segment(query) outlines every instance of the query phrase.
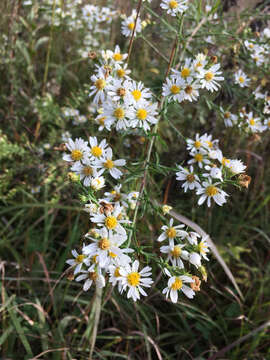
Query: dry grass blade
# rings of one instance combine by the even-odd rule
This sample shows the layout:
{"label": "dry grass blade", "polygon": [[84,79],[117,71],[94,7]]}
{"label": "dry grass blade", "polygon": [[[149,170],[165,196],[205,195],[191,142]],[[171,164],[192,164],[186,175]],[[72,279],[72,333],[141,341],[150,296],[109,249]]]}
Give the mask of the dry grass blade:
{"label": "dry grass blade", "polygon": [[179,214],[174,211],[170,211],[170,215],[179,221],[185,224],[194,230],[199,234],[204,237],[207,237],[207,242],[208,242],[215,257],[222,267],[224,271],[232,283],[242,301],[244,300],[243,294],[238,286],[232,273],[219,253],[217,248],[210,237],[200,226],[184,216]]}
{"label": "dry grass blade", "polygon": [[41,353],[30,359],[28,360],[34,360],[39,358],[44,355],[48,353],[62,351],[67,351],[70,349],[66,347],[62,347],[64,348],[53,349],[49,349],[45,351],[44,351]]}
{"label": "dry grass blade", "polygon": [[[156,343],[155,343],[151,337],[147,336],[146,337],[150,344],[154,347],[154,348],[156,352],[158,359],[161,360],[163,359],[160,352],[158,347]],[[135,334],[139,335],[143,337],[145,337],[145,334],[139,331],[132,331],[131,334]]]}
{"label": "dry grass blade", "polygon": [[102,288],[96,287],[95,309],[95,316],[92,334],[90,340],[90,351],[89,360],[91,360],[96,341],[98,326],[100,317],[101,309],[102,290]]}

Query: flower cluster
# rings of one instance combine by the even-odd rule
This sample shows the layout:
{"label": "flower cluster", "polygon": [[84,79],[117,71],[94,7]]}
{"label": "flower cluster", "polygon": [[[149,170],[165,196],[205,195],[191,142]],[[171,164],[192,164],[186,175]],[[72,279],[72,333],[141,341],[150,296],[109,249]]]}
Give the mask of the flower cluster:
{"label": "flower cluster", "polygon": [[169,15],[174,16],[181,14],[188,9],[188,8],[187,4],[188,0],[162,0],[161,4],[160,5],[162,9],[166,10]]}
{"label": "flower cluster", "polygon": [[217,91],[220,86],[219,82],[224,80],[223,75],[221,77],[220,64],[213,64],[210,59],[208,59],[206,55],[199,53],[195,59],[187,58],[179,70],[172,69],[172,75],[166,78],[166,82],[163,84],[162,95],[167,98],[169,102],[174,101],[180,103],[186,100],[191,102],[197,100],[199,96],[199,90],[204,88],[212,92]]}
{"label": "flower cluster", "polygon": [[99,105],[103,109],[97,117],[97,121],[100,125],[99,131],[105,128],[110,131],[113,126],[118,131],[125,130],[132,128],[141,128],[146,131],[150,130],[151,125],[157,123],[157,103],[153,101],[153,97],[150,90],[145,87],[143,83],[133,80],[129,77],[130,71],[123,62],[127,58],[127,54],[122,54],[117,44],[114,51],[108,50],[102,52],[103,64],[96,67],[95,74],[90,77],[93,84],[90,88],[90,96],[94,96],[93,102]]}
{"label": "flower cluster", "polygon": [[226,198],[228,194],[222,190],[228,180],[232,179],[236,175],[243,173],[246,167],[241,160],[228,159],[224,157],[218,145],[218,140],[213,140],[211,135],[205,134],[201,136],[197,133],[195,140],[191,139],[187,139],[187,148],[191,157],[191,158],[188,162],[189,167],[185,168],[178,164],[178,171],[176,174],[176,179],[182,182],[182,187],[186,193],[187,190],[194,190],[199,197],[198,205],[202,205],[206,201],[209,208],[212,200],[216,203],[221,206],[227,201]]}
{"label": "flower cluster", "polygon": [[200,290],[200,282],[199,277],[195,275],[191,275],[188,271],[192,271],[193,265],[198,270],[199,270],[205,280],[205,270],[202,264],[202,260],[208,260],[207,255],[209,251],[207,240],[207,237],[201,238],[200,235],[195,232],[189,232],[184,229],[184,224],[176,225],[173,224],[173,219],[170,219],[168,225],[163,225],[161,229],[163,233],[158,237],[157,241],[161,242],[166,241],[168,245],[161,246],[160,251],[162,254],[166,254],[166,266],[164,269],[165,273],[169,278],[167,286],[163,291],[167,298],[170,295],[172,302],[176,303],[178,299],[178,292],[181,291],[189,298],[193,298],[195,296],[195,292]]}

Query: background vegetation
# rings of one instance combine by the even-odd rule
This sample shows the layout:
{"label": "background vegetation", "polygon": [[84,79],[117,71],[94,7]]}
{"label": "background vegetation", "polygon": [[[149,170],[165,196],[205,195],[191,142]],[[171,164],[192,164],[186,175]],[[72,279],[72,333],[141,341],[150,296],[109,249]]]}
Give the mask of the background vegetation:
{"label": "background vegetation", "polygon": [[[190,218],[210,234],[221,256],[233,274],[243,296],[237,292],[218,261],[213,256],[208,267],[208,281],[194,300],[181,299],[176,305],[166,302],[158,290],[153,288],[148,297],[138,303],[129,301],[107,287],[103,296],[93,359],[253,359],[270,359],[268,324],[269,326],[270,235],[269,218],[270,182],[269,131],[257,136],[241,133],[238,128],[225,128],[217,110],[220,105],[234,109],[250,104],[250,98],[238,87],[233,86],[232,76],[238,66],[245,67],[252,78],[254,88],[263,80],[265,92],[269,87],[269,73],[264,68],[252,65],[240,49],[241,41],[256,37],[256,32],[266,27],[269,16],[267,1],[249,2],[247,7],[232,1],[217,1],[218,23],[204,22],[192,40],[192,52],[207,51],[218,58],[226,75],[222,91],[206,99],[203,95],[198,103],[170,109],[167,122],[162,120],[151,166],[154,172],[147,187],[148,207],[141,210],[137,230],[142,244],[155,243],[161,225],[150,202],[155,200],[172,205],[175,211]],[[51,26],[54,2],[36,1],[30,6],[19,0],[5,0],[0,2],[1,19],[0,32],[0,124],[0,157],[1,163],[0,184],[1,318],[0,345],[3,359],[87,359],[89,355],[89,340],[96,327],[94,316],[97,311],[93,289],[86,293],[82,292],[80,285],[71,281],[65,262],[73,248],[79,245],[83,236],[89,229],[88,215],[82,211],[83,205],[76,197],[76,190],[68,178],[68,170],[62,159],[63,135],[67,130],[74,136],[98,135],[88,94],[91,73],[95,62],[82,54],[87,27],[71,27],[68,18],[64,18],[59,25]],[[252,181],[249,188],[238,192],[233,189],[229,202],[225,206],[210,208],[196,206],[196,199],[181,191],[173,173],[159,165],[165,163],[169,167],[186,160],[185,146],[175,129],[191,139],[197,133],[210,133],[220,140],[220,146],[228,157],[241,158],[247,165]],[[135,40],[129,65],[134,77],[158,93],[164,78],[169,54],[174,35],[162,21],[172,21],[162,13],[157,0],[143,7],[142,18],[149,19],[149,24]],[[144,159],[143,145],[148,139],[137,136],[127,139],[128,148],[113,131],[109,140],[120,156],[138,162],[138,171],[131,184],[136,188],[142,172],[140,165]],[[109,32],[96,34],[98,47],[114,49],[115,43],[127,50],[129,41],[120,34],[120,20],[118,15],[111,24],[102,24]],[[184,25],[188,35],[204,17],[199,5],[204,6],[205,2],[193,0],[195,18],[187,17]],[[64,106],[79,110],[88,120],[77,125],[64,115]],[[115,2],[101,1],[96,3],[129,13],[137,2]],[[206,42],[206,36],[213,34],[214,44]]]}

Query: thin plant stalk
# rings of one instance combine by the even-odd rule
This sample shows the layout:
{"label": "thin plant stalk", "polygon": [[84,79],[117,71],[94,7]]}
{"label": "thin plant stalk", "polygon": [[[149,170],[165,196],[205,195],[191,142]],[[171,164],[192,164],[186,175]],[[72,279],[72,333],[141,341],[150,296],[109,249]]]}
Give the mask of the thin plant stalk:
{"label": "thin plant stalk", "polygon": [[56,0],[54,0],[52,8],[51,24],[50,31],[50,35],[48,47],[46,58],[45,68],[43,80],[43,86],[42,93],[44,96],[47,81],[49,64],[51,51],[52,46],[53,34],[54,20],[55,16]]}

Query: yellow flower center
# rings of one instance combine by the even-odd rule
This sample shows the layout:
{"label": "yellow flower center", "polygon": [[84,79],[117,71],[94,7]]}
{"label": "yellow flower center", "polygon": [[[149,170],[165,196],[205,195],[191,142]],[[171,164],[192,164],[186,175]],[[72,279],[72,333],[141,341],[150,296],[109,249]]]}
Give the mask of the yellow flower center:
{"label": "yellow flower center", "polygon": [[207,72],[204,77],[206,81],[211,81],[213,79],[214,75],[212,72]]}
{"label": "yellow flower center", "polygon": [[105,250],[109,249],[110,245],[110,241],[106,238],[102,238],[99,242],[98,245],[101,250]]}
{"label": "yellow flower center", "polygon": [[194,158],[197,162],[202,162],[203,158],[203,155],[199,153],[195,155]]}
{"label": "yellow flower center", "polygon": [[255,46],[253,44],[249,44],[249,48],[253,49],[252,48]]}
{"label": "yellow flower center", "polygon": [[117,255],[115,253],[111,252],[109,252],[109,255],[111,258],[115,258]]}
{"label": "yellow flower center", "polygon": [[147,114],[148,114],[146,110],[141,108],[142,109],[138,109],[136,114],[138,119],[143,120],[145,120],[147,116]]}
{"label": "yellow flower center", "polygon": [[268,126],[269,128],[270,126],[270,122],[269,120],[267,124]]}
{"label": "yellow flower center", "polygon": [[77,161],[81,160],[83,156],[83,155],[82,151],[76,149],[71,152],[71,156],[72,160]]}
{"label": "yellow flower center", "polygon": [[230,118],[230,112],[226,112],[225,111],[224,116],[226,119]]}
{"label": "yellow flower center", "polygon": [[172,9],[174,9],[178,7],[178,5],[177,1],[173,0],[171,0],[169,3],[169,7]]}
{"label": "yellow flower center", "polygon": [[118,69],[117,72],[117,76],[121,78],[125,76],[125,70],[121,68],[122,69]]}
{"label": "yellow flower center", "polygon": [[188,176],[187,174],[186,180],[190,183],[194,182],[195,178],[194,174],[189,174]]}
{"label": "yellow flower center", "polygon": [[137,89],[131,92],[131,93],[133,97],[135,100],[136,101],[140,100],[140,99],[142,95],[141,91]]}
{"label": "yellow flower center", "polygon": [[124,109],[120,108],[116,108],[114,111],[114,116],[118,119],[123,119],[125,115],[125,113]]}
{"label": "yellow flower center", "polygon": [[109,229],[114,229],[117,225],[118,224],[117,219],[113,216],[108,216],[105,220],[105,226]]}
{"label": "yellow flower center", "polygon": [[171,286],[171,287],[173,290],[177,290],[181,289],[183,284],[181,279],[176,277],[174,282]]}
{"label": "yellow flower center", "polygon": [[244,83],[245,80],[244,79],[241,75],[239,78],[239,82],[242,83]]}
{"label": "yellow flower center", "polygon": [[91,259],[92,263],[98,264],[96,263],[98,263],[97,258],[98,255],[94,255]]}
{"label": "yellow flower center", "polygon": [[131,273],[127,276],[127,278],[128,284],[132,286],[135,286],[139,285],[141,275],[137,272],[133,272]]}
{"label": "yellow flower center", "polygon": [[181,76],[185,78],[189,76],[190,74],[190,69],[188,68],[183,68],[183,70],[181,72]]}
{"label": "yellow flower center", "polygon": [[177,258],[181,255],[182,250],[181,249],[179,246],[174,246],[173,251],[172,249],[170,253],[172,257]]}
{"label": "yellow flower center", "polygon": [[96,80],[95,84],[96,88],[100,91],[104,89],[106,85],[106,81],[103,79],[99,79],[97,80]]}
{"label": "yellow flower center", "polygon": [[102,117],[98,119],[100,125],[104,125],[104,124],[106,117]]}
{"label": "yellow flower center", "polygon": [[85,255],[78,255],[75,260],[76,263],[79,264],[83,262],[85,258]]}
{"label": "yellow flower center", "polygon": [[171,227],[167,229],[166,233],[169,238],[174,238],[176,235],[176,231],[174,227]]}
{"label": "yellow flower center", "polygon": [[197,149],[201,147],[201,142],[197,140],[197,142],[196,140],[194,144],[195,148],[197,148]]}
{"label": "yellow flower center", "polygon": [[206,190],[206,194],[211,197],[217,194],[218,192],[218,190],[215,186],[211,185],[207,187]]}
{"label": "yellow flower center", "polygon": [[92,155],[96,157],[100,157],[102,154],[102,149],[100,147],[96,146],[94,146],[91,150]]}
{"label": "yellow flower center", "polygon": [[120,269],[121,268],[117,267],[114,272],[114,276],[116,277],[120,277],[121,275],[119,271]]}
{"label": "yellow flower center", "polygon": [[206,253],[205,249],[207,249],[207,245],[203,242],[200,242],[198,246],[200,253],[205,254]]}
{"label": "yellow flower center", "polygon": [[89,166],[85,166],[83,169],[83,173],[85,176],[89,176],[93,174],[93,169]]}
{"label": "yellow flower center", "polygon": [[135,23],[133,22],[129,23],[128,26],[129,30],[133,30],[135,26]]}
{"label": "yellow flower center", "polygon": [[116,61],[121,61],[123,57],[122,54],[118,53],[116,53],[113,55],[113,59]]}
{"label": "yellow flower center", "polygon": [[225,166],[227,166],[225,165],[230,163],[230,160],[224,157],[223,156],[221,163],[222,161],[222,165]]}
{"label": "yellow flower center", "polygon": [[176,85],[172,85],[170,89],[171,93],[174,94],[174,95],[179,93],[181,89],[180,87]]}
{"label": "yellow flower center", "polygon": [[109,159],[108,158],[104,164],[104,168],[105,167],[108,169],[112,169],[114,166],[114,162],[111,160]]}
{"label": "yellow flower center", "polygon": [[250,125],[253,125],[251,126],[255,125],[255,121],[252,117],[249,121]]}
{"label": "yellow flower center", "polygon": [[213,143],[210,141],[206,141],[206,142],[211,149],[213,147]]}

